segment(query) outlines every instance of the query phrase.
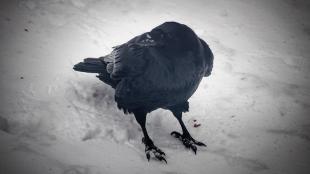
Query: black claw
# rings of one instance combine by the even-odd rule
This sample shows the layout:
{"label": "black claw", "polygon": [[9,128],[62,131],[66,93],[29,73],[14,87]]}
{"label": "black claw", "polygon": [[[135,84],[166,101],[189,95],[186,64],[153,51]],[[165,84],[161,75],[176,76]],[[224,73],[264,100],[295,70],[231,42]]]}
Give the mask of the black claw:
{"label": "black claw", "polygon": [[150,160],[150,155],[148,151],[146,154],[146,156],[148,160],[149,162]]}
{"label": "black claw", "polygon": [[206,148],[206,146],[204,143],[200,142],[195,142],[196,145],[201,146],[205,146]]}
{"label": "black claw", "polygon": [[159,160],[161,161],[165,161],[167,165],[167,162],[165,158],[159,155],[154,156]]}
{"label": "black claw", "polygon": [[172,134],[171,135],[175,137],[176,138],[178,138],[182,136],[179,132],[174,131],[170,133]]}
{"label": "black claw", "polygon": [[178,132],[174,131],[170,134],[176,138],[178,138],[181,142],[182,140],[183,145],[187,148],[189,149],[190,148],[195,154],[197,153],[197,149],[196,145],[199,146],[203,146],[207,147],[206,146],[204,143],[200,142],[199,142],[194,139],[189,135],[183,135]]}
{"label": "black claw", "polygon": [[192,143],[191,148],[195,154],[196,156],[197,148],[194,144],[193,144]]}
{"label": "black claw", "polygon": [[157,148],[156,150],[160,155],[164,155],[165,157],[165,153],[161,150]]}
{"label": "black claw", "polygon": [[142,138],[142,141],[145,145],[145,152],[147,160],[150,161],[151,156],[151,152],[155,158],[161,161],[165,161],[167,163],[166,159],[162,156],[165,156],[165,153],[160,149],[155,146],[152,141],[145,141],[145,138]]}
{"label": "black claw", "polygon": [[165,158],[163,156],[163,162],[164,160],[167,165],[167,162]]}

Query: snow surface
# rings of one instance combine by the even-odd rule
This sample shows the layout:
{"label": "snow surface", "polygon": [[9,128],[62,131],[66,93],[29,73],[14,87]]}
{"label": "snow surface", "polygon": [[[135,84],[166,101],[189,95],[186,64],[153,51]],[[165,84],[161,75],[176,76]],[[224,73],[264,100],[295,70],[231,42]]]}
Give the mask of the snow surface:
{"label": "snow surface", "polygon": [[[295,0],[253,0],[157,1],[127,0],[121,1],[74,0],[2,0],[0,7],[0,62],[0,100],[0,174],[116,174],[120,173],[205,174],[236,174],[257,173],[288,174],[310,174],[310,74],[310,5],[309,1]],[[147,128],[156,145],[166,152],[168,165],[155,161],[147,162],[144,152],[144,146],[141,142],[142,132],[132,115],[126,115],[117,110],[113,97],[113,90],[101,82],[92,74],[74,72],[71,66],[87,57],[98,57],[111,52],[111,47],[122,43],[137,35],[149,30],[166,21],[177,21],[192,27],[200,37],[207,41],[215,55],[214,71],[210,77],[203,80],[195,94],[190,100],[190,112],[184,114],[185,123],[195,139],[207,143],[208,148],[199,148],[196,155],[185,149],[181,143],[169,135],[171,131],[181,129],[172,114],[164,110],[158,110],[148,115]],[[202,126],[193,128],[195,118]]]}

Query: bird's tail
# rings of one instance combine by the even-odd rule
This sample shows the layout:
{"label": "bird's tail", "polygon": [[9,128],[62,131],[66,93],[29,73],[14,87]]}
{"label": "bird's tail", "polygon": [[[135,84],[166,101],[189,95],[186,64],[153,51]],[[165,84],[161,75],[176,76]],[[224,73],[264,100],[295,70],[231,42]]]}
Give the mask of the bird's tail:
{"label": "bird's tail", "polygon": [[98,73],[97,78],[98,78],[105,83],[115,88],[119,81],[111,79],[110,74],[108,71],[107,66],[111,69],[112,67],[107,64],[109,64],[109,60],[104,57],[99,57],[101,58],[88,58],[84,59],[84,61],[74,65],[73,69],[76,71],[91,73]]}
{"label": "bird's tail", "polygon": [[74,65],[73,69],[76,71],[91,73],[102,73],[106,72],[106,64],[103,62],[98,58],[85,58],[83,62],[77,63],[79,64]]}

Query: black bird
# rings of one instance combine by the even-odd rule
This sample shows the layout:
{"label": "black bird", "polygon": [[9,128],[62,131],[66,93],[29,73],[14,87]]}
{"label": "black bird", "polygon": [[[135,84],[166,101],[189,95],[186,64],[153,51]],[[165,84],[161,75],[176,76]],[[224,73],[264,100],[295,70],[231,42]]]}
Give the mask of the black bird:
{"label": "black bird", "polygon": [[210,75],[213,67],[213,54],[206,42],[200,38],[186,25],[175,22],[165,22],[150,31],[135,37],[122,45],[116,46],[110,54],[99,58],[87,58],[74,66],[74,70],[89,73],[98,73],[98,78],[115,89],[115,100],[119,109],[123,110],[125,114],[129,113],[133,113],[137,121],[141,126],[144,136],[141,141],[145,144],[145,151],[148,161],[151,155],[161,161],[166,161],[164,152],[155,146],[148,134],[145,126],[147,114],[159,108],[170,110],[179,122],[183,132],[182,134],[175,131],[170,134],[182,141],[186,148],[190,148],[196,153],[197,149],[196,145],[201,146],[207,146],[203,143],[195,140],[190,134],[186,128],[182,120],[182,112],[187,112],[189,108],[188,100],[196,90],[202,78]]}

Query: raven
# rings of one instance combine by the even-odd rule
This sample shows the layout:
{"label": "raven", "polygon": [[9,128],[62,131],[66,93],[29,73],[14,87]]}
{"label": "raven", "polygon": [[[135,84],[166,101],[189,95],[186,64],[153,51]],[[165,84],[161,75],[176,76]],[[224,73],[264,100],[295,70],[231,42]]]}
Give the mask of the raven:
{"label": "raven", "polygon": [[91,73],[98,73],[97,77],[102,81],[115,89],[115,100],[119,109],[123,110],[125,114],[133,113],[137,121],[141,126],[144,136],[141,141],[145,144],[145,155],[149,161],[152,154],[156,159],[167,162],[165,158],[165,153],[155,146],[148,134],[145,126],[147,114],[159,108],[170,110],[179,122],[181,126],[183,133],[174,131],[170,134],[182,141],[185,147],[193,150],[196,155],[197,146],[207,146],[203,143],[195,140],[189,133],[182,120],[182,113],[188,111],[189,107],[188,100],[196,90],[202,78],[210,75],[213,67],[213,54],[206,42],[200,38],[186,25],[175,22],[166,22],[149,31],[138,36],[121,45],[113,47],[113,51],[109,54],[105,56],[97,58],[86,58],[84,61],[74,65],[73,69],[77,71]]}

